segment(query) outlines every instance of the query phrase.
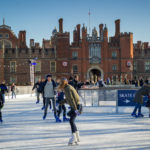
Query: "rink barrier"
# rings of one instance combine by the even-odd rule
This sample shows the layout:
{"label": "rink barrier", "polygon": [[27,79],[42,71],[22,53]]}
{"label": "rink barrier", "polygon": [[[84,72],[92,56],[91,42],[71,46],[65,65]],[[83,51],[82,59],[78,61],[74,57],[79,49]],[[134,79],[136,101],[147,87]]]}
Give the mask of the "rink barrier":
{"label": "rink barrier", "polygon": [[100,107],[103,102],[106,103],[105,106],[112,106],[116,107],[116,113],[118,113],[118,107],[122,106],[126,107],[127,106],[134,106],[133,98],[134,98],[136,92],[139,88],[128,87],[127,89],[124,87],[103,87],[105,88],[88,89],[80,89],[78,92],[80,96],[82,102],[84,106],[96,106]]}

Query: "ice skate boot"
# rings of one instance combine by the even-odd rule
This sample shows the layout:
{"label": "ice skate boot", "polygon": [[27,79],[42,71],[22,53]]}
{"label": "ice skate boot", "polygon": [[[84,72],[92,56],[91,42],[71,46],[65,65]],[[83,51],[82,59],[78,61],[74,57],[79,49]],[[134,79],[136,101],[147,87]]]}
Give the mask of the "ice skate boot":
{"label": "ice skate boot", "polygon": [[131,116],[137,118],[138,116],[136,114],[132,113]]}
{"label": "ice skate boot", "polygon": [[45,109],[45,106],[44,106],[40,109],[43,110]]}
{"label": "ice skate boot", "polygon": [[138,117],[139,118],[143,118],[145,116],[142,114],[138,114],[137,118]]}
{"label": "ice skate boot", "polygon": [[44,121],[46,119],[46,115],[44,115],[43,118]]}
{"label": "ice skate boot", "polygon": [[56,122],[58,123],[62,121],[59,119],[60,118],[56,116],[55,119],[56,117]]}
{"label": "ice skate boot", "polygon": [[4,120],[0,119],[0,123],[4,122],[2,121]]}
{"label": "ice skate boot", "polygon": [[76,137],[76,133],[73,133],[71,138],[69,140],[68,144],[69,146],[78,145],[77,138]]}
{"label": "ice skate boot", "polygon": [[70,119],[65,117],[64,115],[63,119],[64,123],[65,121],[69,121]]}
{"label": "ice skate boot", "polygon": [[77,142],[80,142],[80,138],[79,131],[76,131],[76,134]]}
{"label": "ice skate boot", "polygon": [[36,103],[37,105],[39,102],[39,100],[37,100]]}

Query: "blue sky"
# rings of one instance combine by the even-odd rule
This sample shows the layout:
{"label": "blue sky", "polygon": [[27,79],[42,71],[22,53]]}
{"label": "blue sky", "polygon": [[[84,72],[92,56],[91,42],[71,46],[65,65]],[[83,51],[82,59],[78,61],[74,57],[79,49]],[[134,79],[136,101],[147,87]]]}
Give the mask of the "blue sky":
{"label": "blue sky", "polygon": [[121,19],[121,32],[133,32],[134,36],[134,42],[140,40],[144,42],[146,41],[150,42],[150,0],[0,0],[0,25],[4,17],[5,19],[5,23],[10,26],[16,35],[18,36],[19,30],[26,30],[27,32],[26,37],[27,35],[27,44],[29,44],[29,39],[34,38],[36,42],[40,42],[41,44],[43,38],[50,39],[52,31],[55,27],[58,29],[58,19],[62,17],[64,20],[64,31],[67,31],[71,33],[71,41],[72,39],[72,33],[74,29],[77,24],[85,24],[88,28],[89,24],[89,19],[88,14],[89,8],[91,12],[91,29],[95,26],[98,31],[98,24],[102,23],[106,24],[108,28],[108,36],[113,36],[115,32],[115,25],[114,23],[115,19]]}

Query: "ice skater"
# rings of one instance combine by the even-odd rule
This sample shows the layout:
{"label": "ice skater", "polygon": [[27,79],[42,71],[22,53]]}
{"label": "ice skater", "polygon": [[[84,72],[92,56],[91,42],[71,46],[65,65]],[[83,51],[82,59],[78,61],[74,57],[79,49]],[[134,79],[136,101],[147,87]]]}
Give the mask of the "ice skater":
{"label": "ice skater", "polygon": [[72,133],[72,137],[69,140],[68,145],[72,145],[76,144],[80,141],[79,136],[79,132],[76,126],[75,121],[76,117],[81,113],[81,109],[79,108],[82,108],[80,103],[80,99],[78,94],[76,90],[72,86],[68,84],[68,80],[66,78],[62,78],[59,86],[58,89],[63,90],[65,95],[65,99],[62,101],[61,102],[62,105],[66,103],[70,105],[71,109],[67,114],[69,117],[70,115],[70,124]]}
{"label": "ice skater", "polygon": [[147,100],[146,106],[149,110],[149,119],[150,117],[150,94],[148,97],[148,102]]}
{"label": "ice skater", "polygon": [[[141,113],[141,109],[143,102],[143,96],[148,96],[150,92],[150,87],[149,83],[147,83],[143,85],[136,93],[134,98],[135,106],[135,107],[131,115],[132,116],[137,118],[138,117],[143,117],[145,116]],[[138,109],[138,114],[136,114],[136,113]]]}
{"label": "ice skater", "polygon": [[61,106],[61,101],[65,100],[64,99],[64,92],[62,91],[58,91],[57,96],[58,109],[57,112],[58,114],[57,115],[59,119],[59,122],[61,122],[60,117],[61,112],[62,114],[62,109],[63,111],[63,121],[69,121],[69,118],[66,117],[66,108],[64,104],[62,105]]}
{"label": "ice skater", "polygon": [[15,88],[15,85],[14,82],[11,86],[12,98],[12,100],[14,96],[16,98]]}
{"label": "ice skater", "polygon": [[2,117],[2,111],[1,111],[4,105],[3,93],[2,92],[0,87],[0,123],[2,123],[3,122]]}
{"label": "ice skater", "polygon": [[55,81],[52,79],[52,75],[47,75],[46,80],[43,87],[44,89],[45,104],[44,114],[43,119],[44,120],[46,119],[48,106],[50,104],[50,100],[52,100],[54,115],[54,116],[56,120],[57,123],[58,121],[58,119],[56,111],[56,101],[54,97],[56,85]]}
{"label": "ice skater", "polygon": [[1,85],[0,83],[1,92],[3,97],[4,104],[5,102],[5,93],[7,92],[8,94],[8,90],[7,87],[5,83],[5,81],[3,81]]}
{"label": "ice skater", "polygon": [[35,88],[36,89],[36,93],[37,99],[36,104],[38,104],[40,100],[40,95],[42,92],[42,86],[41,88],[42,84],[41,79],[39,79],[38,82],[35,83],[32,89],[32,92]]}

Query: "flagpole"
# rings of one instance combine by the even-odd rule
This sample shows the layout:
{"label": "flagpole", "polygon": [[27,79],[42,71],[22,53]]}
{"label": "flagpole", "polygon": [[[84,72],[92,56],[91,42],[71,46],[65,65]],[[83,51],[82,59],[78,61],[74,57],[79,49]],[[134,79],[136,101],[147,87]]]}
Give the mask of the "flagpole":
{"label": "flagpole", "polygon": [[89,14],[88,12],[89,18],[89,36],[91,31],[90,26],[90,17],[91,13],[90,12],[90,8],[89,10]]}

